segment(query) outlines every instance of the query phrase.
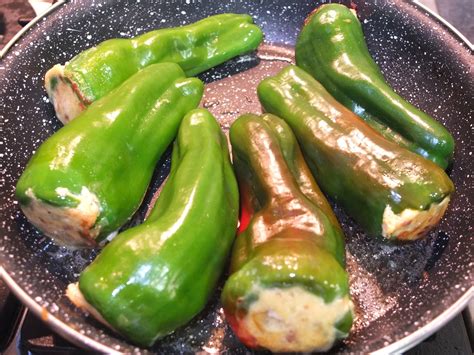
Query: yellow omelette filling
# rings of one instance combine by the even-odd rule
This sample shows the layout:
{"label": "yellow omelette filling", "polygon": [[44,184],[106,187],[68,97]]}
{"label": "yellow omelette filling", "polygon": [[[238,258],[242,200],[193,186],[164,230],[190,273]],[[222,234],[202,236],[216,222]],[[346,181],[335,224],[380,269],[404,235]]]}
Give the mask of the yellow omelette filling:
{"label": "yellow omelette filling", "polygon": [[80,114],[85,108],[84,104],[81,101],[77,94],[73,89],[64,76],[64,66],[57,64],[46,73],[45,78],[45,87],[49,97],[53,104],[58,119],[64,124],[66,124]]}
{"label": "yellow omelette filling", "polygon": [[424,235],[433,227],[438,223],[444,214],[450,200],[449,196],[443,199],[440,203],[432,203],[428,210],[420,211],[421,210],[406,209],[398,214],[394,213],[390,206],[387,205],[383,213],[382,232],[383,237],[391,239],[394,238],[402,240],[416,240]]}
{"label": "yellow omelette filling", "polygon": [[329,350],[333,346],[337,333],[335,325],[354,307],[348,296],[337,299],[330,303],[325,303],[323,299],[298,286],[283,289],[275,288],[263,288],[258,291],[258,299],[250,305],[248,312],[243,321],[245,327],[260,345],[274,352],[300,352],[323,351]]}
{"label": "yellow omelette filling", "polygon": [[75,207],[60,207],[51,205],[36,198],[31,188],[26,191],[26,195],[30,198],[30,202],[26,205],[21,206],[22,210],[30,222],[59,244],[70,247],[87,247],[96,246],[95,238],[99,235],[100,229],[94,226],[100,213],[100,203],[96,195],[90,192],[86,187],[82,187],[81,193],[77,195],[72,194],[67,188],[57,188],[56,191],[59,195],[74,197],[80,203]]}

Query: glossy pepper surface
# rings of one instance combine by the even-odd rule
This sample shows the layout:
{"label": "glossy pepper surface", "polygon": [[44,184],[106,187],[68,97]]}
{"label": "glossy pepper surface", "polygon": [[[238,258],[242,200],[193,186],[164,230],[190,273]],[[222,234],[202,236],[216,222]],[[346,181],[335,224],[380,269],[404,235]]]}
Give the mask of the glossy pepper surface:
{"label": "glossy pepper surface", "polygon": [[454,151],[454,139],[443,125],[402,98],[386,82],[379,68],[368,51],[361,25],[354,11],[341,4],[327,4],[319,7],[309,16],[298,38],[296,46],[296,64],[313,75],[325,88],[328,92],[344,105],[363,118],[375,128],[380,130],[386,137],[415,152],[433,161],[444,169],[450,164]]}
{"label": "glossy pepper surface", "polygon": [[55,107],[58,118],[65,123],[71,120],[81,111],[91,103],[105,95],[139,70],[151,64],[161,62],[171,62],[179,64],[187,76],[193,76],[240,54],[256,49],[262,40],[263,34],[259,27],[253,24],[252,19],[249,15],[241,14],[218,14],[186,26],[155,30],[131,39],[113,39],[105,41],[79,54],[72,59],[63,67],[59,65],[54,67],[46,74],[45,85],[50,98]]}
{"label": "glossy pepper surface", "polygon": [[[171,172],[159,197],[148,218],[143,224],[121,233],[105,247],[93,263],[84,270],[79,279],[79,288],[89,307],[93,307],[109,325],[135,343],[147,346],[153,344],[155,340],[168,334],[187,322],[202,310],[212,292],[223,269],[234,238],[237,227],[239,202],[237,185],[228,154],[227,141],[214,118],[207,110],[199,109],[190,112],[183,120],[173,149]],[[69,291],[70,298],[78,304],[70,285]]]}
{"label": "glossy pepper surface", "polygon": [[339,103],[310,75],[296,66],[288,66],[275,76],[264,80],[258,85],[258,96],[266,110],[283,118],[293,130],[301,146],[306,159],[318,183],[324,192],[342,205],[351,216],[363,226],[368,233],[396,239],[415,239],[421,237],[440,220],[445,211],[454,187],[446,173],[437,165],[387,140],[356,115]]}
{"label": "glossy pepper surface", "polygon": [[174,63],[163,63],[150,66],[137,73],[108,95],[93,104],[69,125],[63,127],[46,140],[38,149],[29,162],[17,184],[16,195],[26,216],[38,227],[61,244],[69,246],[93,246],[100,240],[123,225],[139,207],[148,186],[157,162],[167,147],[175,138],[180,123],[185,114],[199,104],[203,91],[203,84],[198,78],[186,78],[181,68]]}
{"label": "glossy pepper surface", "polygon": [[344,269],[344,237],[340,226],[327,201],[312,177],[294,136],[287,124],[276,116],[268,114],[261,117],[249,114],[236,119],[230,130],[234,168],[238,180],[241,199],[241,223],[238,235],[232,251],[231,274],[223,289],[222,301],[227,319],[235,332],[247,346],[268,348],[273,351],[312,351],[329,349],[336,340],[346,336],[351,326],[352,318],[352,305],[349,297],[348,276]]}

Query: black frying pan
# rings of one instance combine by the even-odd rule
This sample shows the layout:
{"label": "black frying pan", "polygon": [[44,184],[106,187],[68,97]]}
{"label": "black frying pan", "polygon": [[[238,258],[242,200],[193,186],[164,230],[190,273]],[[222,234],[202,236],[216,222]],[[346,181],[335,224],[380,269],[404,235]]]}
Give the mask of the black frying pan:
{"label": "black frying pan", "polygon": [[[292,60],[292,47],[305,16],[323,1],[275,1],[251,0],[216,1],[204,0],[149,0],[96,2],[79,0],[64,5],[60,4],[43,20],[38,21],[5,55],[0,66],[1,145],[0,216],[2,234],[0,238],[0,272],[16,294],[59,333],[79,345],[102,351],[132,351],[134,347],[76,309],[64,295],[66,285],[77,280],[80,271],[95,257],[97,251],[70,251],[56,246],[38,232],[25,220],[13,198],[14,186],[26,163],[39,144],[60,126],[42,88],[43,75],[54,63],[63,63],[82,50],[111,37],[130,37],[155,28],[181,25],[220,12],[250,13],[265,32],[266,44],[258,53],[236,59],[202,75],[209,87],[203,104],[217,116],[225,130],[239,113],[260,110],[254,88],[261,78],[276,71]],[[472,125],[474,81],[472,52],[451,30],[408,1],[366,1],[356,0],[356,4],[370,50],[388,80],[402,96],[443,122],[453,134],[457,143],[454,165],[450,174],[458,190],[443,221],[426,239],[410,244],[396,246],[365,236],[349,218],[336,206],[347,237],[348,269],[351,275],[351,292],[357,308],[357,318],[350,337],[333,351],[350,352],[383,350],[387,352],[407,349],[437,330],[463,308],[474,293],[474,257],[472,224],[473,204],[472,188],[473,184]],[[249,352],[237,340],[225,322],[218,300],[220,288],[207,307],[192,322],[156,344],[151,350],[165,352],[218,351],[236,353]],[[159,165],[146,202],[167,175],[170,157],[165,157]],[[129,224],[139,223],[147,209],[146,204]]]}

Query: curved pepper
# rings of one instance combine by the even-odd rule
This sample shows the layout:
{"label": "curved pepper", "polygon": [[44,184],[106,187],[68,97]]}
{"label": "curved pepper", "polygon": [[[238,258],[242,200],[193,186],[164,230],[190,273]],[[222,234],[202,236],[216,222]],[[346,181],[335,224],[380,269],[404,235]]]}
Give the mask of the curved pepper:
{"label": "curved pepper", "polygon": [[153,63],[170,62],[179,64],[187,76],[193,76],[240,54],[256,49],[262,40],[263,34],[259,27],[253,24],[251,16],[242,14],[221,14],[206,18],[193,24],[181,27],[160,29],[146,33],[131,39],[113,39],[105,41],[77,55],[64,66],[56,65],[45,74],[45,86],[58,117],[64,124],[73,119],[90,104],[105,95],[139,70]]}
{"label": "curved pepper", "polygon": [[291,129],[278,117],[268,114],[261,117],[249,114],[236,119],[230,130],[234,168],[238,180],[241,197],[241,227],[232,251],[231,275],[225,284],[221,297],[226,317],[234,331],[247,346],[268,348],[273,351],[313,351],[329,349],[337,339],[346,337],[352,322],[352,304],[349,297],[348,276],[344,269],[344,236],[331,208],[316,184],[305,162]]}
{"label": "curved pepper", "polygon": [[451,163],[454,151],[454,139],[444,126],[400,97],[386,82],[379,68],[370,55],[366,45],[361,25],[354,12],[345,6],[338,4],[326,4],[316,9],[307,20],[298,38],[295,51],[297,65],[311,74],[341,103],[366,120],[373,128],[378,129],[384,134],[386,130],[382,127],[386,125],[390,131],[385,136],[390,139],[436,163],[444,169]]}
{"label": "curved pepper", "polygon": [[203,83],[197,78],[186,78],[178,64],[164,63],[150,66],[137,73],[108,95],[95,103],[71,124],[63,127],[45,141],[30,160],[17,185],[16,196],[26,217],[47,235],[53,238],[60,244],[75,247],[92,246],[125,223],[139,207],[148,186],[157,162],[176,135],[180,123],[185,114],[199,104],[203,91]]}
{"label": "curved pepper", "polygon": [[310,75],[296,66],[288,66],[275,76],[264,80],[258,85],[258,96],[266,110],[283,118],[293,130],[301,146],[313,174],[324,192],[343,206],[346,210],[368,233],[392,239],[417,239],[438,223],[445,211],[454,188],[453,183],[442,169],[433,163],[385,139],[357,116],[338,102]]}
{"label": "curved pepper", "polygon": [[123,232],[104,248],[94,262],[83,271],[77,284],[69,285],[68,295],[76,305],[84,307],[114,329],[135,343],[148,346],[187,322],[203,309],[213,291],[224,266],[234,238],[238,219],[238,194],[237,185],[228,154],[227,141],[214,118],[207,110],[200,109],[189,112],[183,120],[173,149],[171,173],[149,217],[143,224]]}

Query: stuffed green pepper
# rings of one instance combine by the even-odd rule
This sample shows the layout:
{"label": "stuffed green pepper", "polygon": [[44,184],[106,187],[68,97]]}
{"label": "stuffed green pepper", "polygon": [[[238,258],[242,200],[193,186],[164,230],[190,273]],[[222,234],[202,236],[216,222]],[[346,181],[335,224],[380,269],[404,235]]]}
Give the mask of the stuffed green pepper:
{"label": "stuffed green pepper", "polygon": [[182,27],[158,29],[130,39],[110,39],[80,53],[64,65],[56,65],[47,72],[45,78],[45,87],[59,119],[65,124],[73,119],[88,106],[105,95],[139,70],[153,63],[170,62],[179,64],[187,76],[193,76],[236,56],[256,49],[262,40],[263,34],[259,27],[254,25],[250,16],[243,14],[219,14]]}
{"label": "stuffed green pepper", "polygon": [[275,76],[266,79],[258,85],[258,97],[267,111],[278,115],[286,121],[293,130],[301,146],[306,159],[319,185],[325,193],[343,206],[346,210],[370,235],[381,235],[388,239],[409,240],[420,238],[439,222],[447,208],[454,186],[444,170],[429,160],[409,151],[386,139],[361,119],[337,101],[310,75],[296,66],[288,66]]}
{"label": "stuffed green pepper", "polygon": [[207,110],[200,109],[189,112],[183,120],[173,149],[171,171],[163,189],[147,220],[142,224],[120,234],[102,250],[101,254],[80,275],[79,282],[68,287],[67,294],[72,301],[136,344],[148,346],[190,320],[203,309],[213,291],[226,263],[226,259],[231,248],[237,227],[239,199],[237,185],[228,154],[227,140],[213,116]]}
{"label": "stuffed green pepper", "polygon": [[327,4],[319,7],[309,16],[298,38],[295,51],[297,65],[311,74],[341,103],[367,121],[373,128],[377,129],[388,138],[436,163],[444,169],[451,163],[454,151],[454,139],[442,124],[412,105],[396,93],[385,80],[379,68],[368,51],[361,25],[354,11],[341,4]]}
{"label": "stuffed green pepper", "polygon": [[26,217],[37,227],[60,244],[72,247],[91,247],[122,226],[138,208],[144,196],[159,158],[175,137],[180,123],[185,114],[198,106],[203,92],[203,84],[198,78],[187,78],[179,65],[172,63],[162,63],[147,67],[130,78],[108,95],[97,101],[70,124],[59,129],[39,147],[27,165],[17,184],[16,196]]}
{"label": "stuffed green pepper", "polygon": [[252,348],[264,348],[277,352],[307,352],[329,350],[338,339],[346,337],[351,327],[353,316],[353,308],[349,293],[348,276],[345,270],[344,235],[330,206],[312,176],[291,130],[285,122],[269,113],[261,117],[249,114],[236,119],[230,130],[234,168],[238,180],[241,199],[241,215],[239,231],[232,253],[230,276],[225,285],[221,297],[226,317],[234,331],[243,343]]}

